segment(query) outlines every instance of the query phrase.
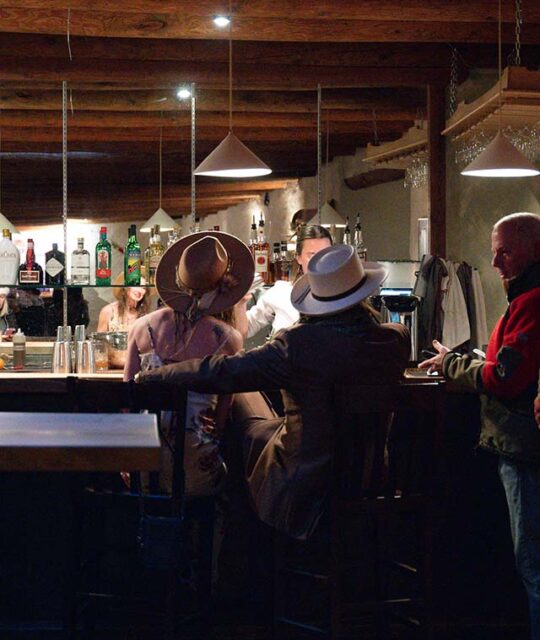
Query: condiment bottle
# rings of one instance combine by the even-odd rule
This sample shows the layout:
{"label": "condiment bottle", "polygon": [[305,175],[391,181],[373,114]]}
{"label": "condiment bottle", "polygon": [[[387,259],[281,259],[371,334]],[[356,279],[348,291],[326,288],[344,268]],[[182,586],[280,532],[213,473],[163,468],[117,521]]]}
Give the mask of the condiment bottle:
{"label": "condiment bottle", "polygon": [[12,339],[13,347],[13,370],[19,370],[23,369],[25,364],[26,348],[26,337],[24,333],[19,328],[15,334],[14,334]]}

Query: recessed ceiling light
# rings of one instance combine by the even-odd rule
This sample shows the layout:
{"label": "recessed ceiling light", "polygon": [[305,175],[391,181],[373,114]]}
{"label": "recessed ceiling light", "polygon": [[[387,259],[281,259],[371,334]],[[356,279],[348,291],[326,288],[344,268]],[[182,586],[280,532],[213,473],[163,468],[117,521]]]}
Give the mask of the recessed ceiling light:
{"label": "recessed ceiling light", "polygon": [[230,18],[226,16],[224,16],[218,15],[220,16],[215,16],[213,19],[215,25],[221,28],[227,27],[230,23]]}
{"label": "recessed ceiling light", "polygon": [[185,87],[183,87],[177,90],[177,97],[180,99],[187,99],[191,97],[191,90]]}

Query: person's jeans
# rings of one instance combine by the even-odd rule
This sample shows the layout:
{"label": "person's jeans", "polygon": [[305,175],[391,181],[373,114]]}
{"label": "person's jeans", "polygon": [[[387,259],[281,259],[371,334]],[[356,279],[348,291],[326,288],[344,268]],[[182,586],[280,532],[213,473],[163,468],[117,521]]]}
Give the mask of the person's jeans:
{"label": "person's jeans", "polygon": [[540,466],[526,463],[513,461],[501,457],[499,461],[499,474],[505,490],[509,510],[511,531],[517,568],[526,589],[528,597],[532,640],[540,640]]}

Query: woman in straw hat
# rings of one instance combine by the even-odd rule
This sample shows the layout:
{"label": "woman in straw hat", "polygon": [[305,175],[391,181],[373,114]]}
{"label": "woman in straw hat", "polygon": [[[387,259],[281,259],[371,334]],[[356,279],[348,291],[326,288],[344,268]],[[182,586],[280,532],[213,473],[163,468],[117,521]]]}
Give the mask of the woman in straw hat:
{"label": "woman in straw hat", "polygon": [[232,393],[281,388],[285,411],[285,418],[276,418],[261,402],[260,394],[242,393],[234,398],[233,421],[242,437],[245,472],[252,503],[260,519],[277,529],[299,538],[309,537],[320,518],[331,478],[334,385],[351,381],[369,384],[387,383],[399,379],[409,359],[410,341],[407,328],[400,324],[381,324],[364,300],[376,291],[386,277],[386,270],[378,263],[362,263],[353,246],[339,245],[323,249],[312,258],[305,274],[294,285],[291,296],[292,304],[300,314],[299,324],[280,332],[262,347],[231,357],[224,356],[162,367],[139,375],[140,381],[164,381],[209,392]]}
{"label": "woman in straw hat", "polygon": [[[99,315],[97,332],[119,331],[128,331],[138,318],[148,313],[150,309],[150,291],[143,287],[121,287],[115,286],[112,291],[116,301],[105,305],[101,310]],[[124,285],[124,280],[122,272],[114,280],[114,285]]]}
{"label": "woman in straw hat", "polygon": [[[163,363],[171,363],[218,354],[233,355],[242,347],[242,337],[233,327],[217,317],[233,307],[245,294],[251,284],[254,267],[249,249],[234,236],[221,232],[203,232],[186,236],[171,246],[162,257],[156,273],[156,289],[166,306],[138,320],[129,333],[127,362],[124,371],[124,378],[129,381],[141,370]],[[225,471],[215,436],[221,432],[230,407],[231,395],[190,393],[188,397],[185,450],[186,492],[193,495],[211,494],[219,489]],[[161,478],[166,478],[165,464]]]}

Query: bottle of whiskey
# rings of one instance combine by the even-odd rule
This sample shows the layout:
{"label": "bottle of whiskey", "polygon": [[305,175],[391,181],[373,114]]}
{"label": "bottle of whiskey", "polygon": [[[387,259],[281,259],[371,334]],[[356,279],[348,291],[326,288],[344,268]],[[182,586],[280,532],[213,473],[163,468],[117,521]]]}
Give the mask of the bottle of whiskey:
{"label": "bottle of whiskey", "polygon": [[100,230],[100,239],[97,244],[95,249],[96,263],[96,286],[110,286],[111,282],[111,246],[107,238],[107,228],[103,226]]}
{"label": "bottle of whiskey", "polygon": [[281,241],[280,264],[281,280],[289,281],[291,277],[292,260],[290,259],[287,247],[287,241]]}
{"label": "bottle of whiskey", "polygon": [[159,232],[161,227],[157,224],[153,229],[149,246],[145,253],[145,267],[147,283],[149,285],[155,285],[155,276],[158,265],[165,250],[161,240]]}
{"label": "bottle of whiskey", "polygon": [[257,237],[257,227],[255,219],[255,215],[253,217],[250,234],[249,239],[249,246],[252,250],[253,256],[254,254],[254,247],[257,243],[258,238]]}
{"label": "bottle of whiskey", "polygon": [[17,284],[19,266],[20,264],[20,256],[19,251],[11,239],[11,235],[8,229],[2,229],[2,238],[0,241],[0,286]]}
{"label": "bottle of whiskey", "polygon": [[71,259],[71,283],[75,285],[90,285],[90,254],[84,247],[84,238],[77,238],[77,249],[72,252]]}
{"label": "bottle of whiskey", "polygon": [[282,279],[281,272],[281,263],[280,242],[273,242],[273,252],[271,264],[271,277],[272,283]]}
{"label": "bottle of whiskey", "polygon": [[52,250],[45,253],[45,283],[48,285],[59,285],[64,284],[65,278],[65,254],[58,250],[58,244],[53,242]]}
{"label": "bottle of whiskey", "polygon": [[367,249],[364,243],[362,229],[360,221],[360,217],[361,216],[357,215],[355,229],[354,239],[354,243],[357,252],[359,256],[362,261],[366,261],[367,257]]}
{"label": "bottle of whiskey", "polygon": [[258,273],[266,284],[270,284],[270,246],[266,239],[264,225],[265,227],[264,219],[261,214],[259,222],[258,236],[256,244],[254,246],[254,250],[255,272]]}
{"label": "bottle of whiskey", "polygon": [[28,239],[26,255],[25,261],[19,266],[19,284],[34,284],[39,285],[43,284],[43,271],[41,266],[36,262],[34,248],[34,243],[32,239]]}
{"label": "bottle of whiskey", "polygon": [[124,251],[124,282],[126,286],[139,286],[141,283],[141,248],[136,236],[136,225],[130,225],[128,233],[128,241]]}
{"label": "bottle of whiskey", "polygon": [[346,224],[343,235],[343,244],[347,245],[351,245],[352,244],[351,237],[351,232],[349,220],[349,219],[348,215],[346,218]]}

